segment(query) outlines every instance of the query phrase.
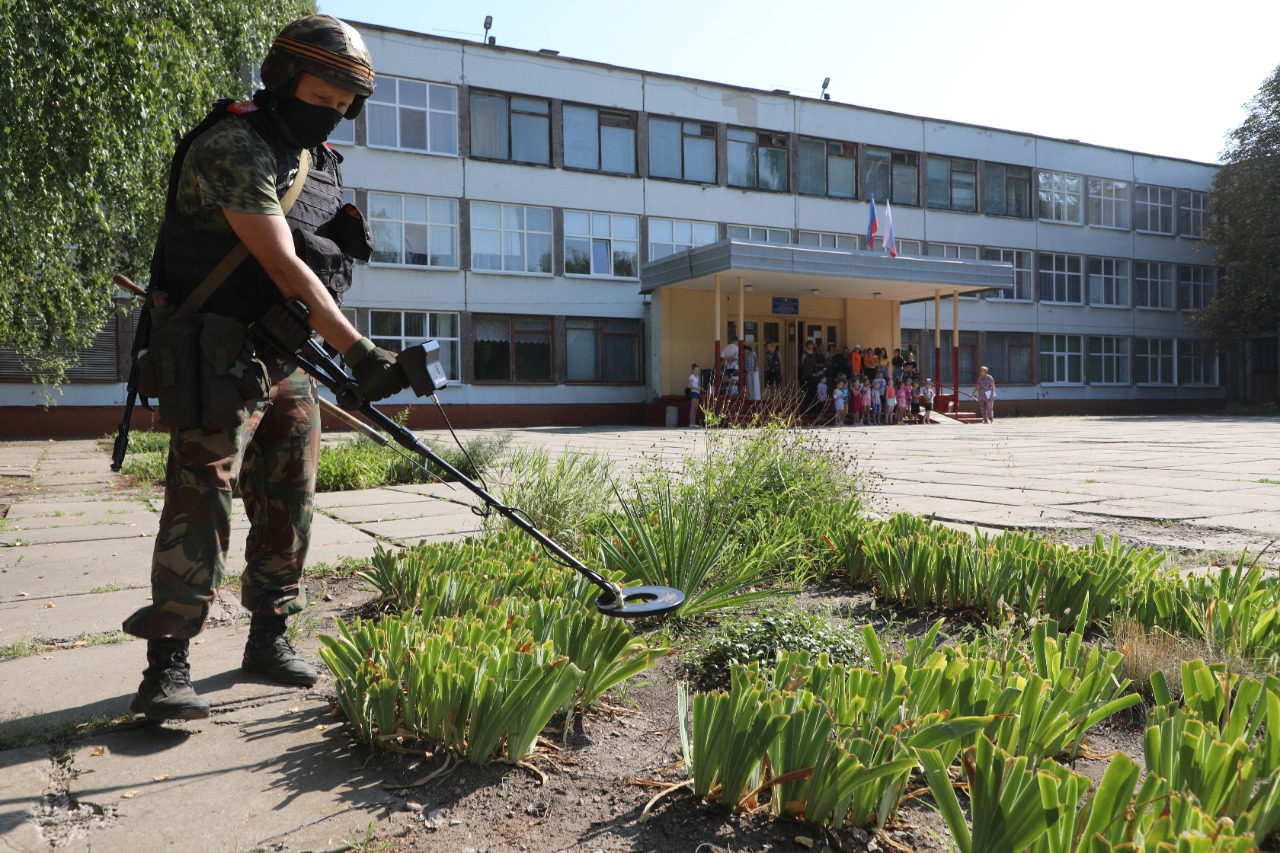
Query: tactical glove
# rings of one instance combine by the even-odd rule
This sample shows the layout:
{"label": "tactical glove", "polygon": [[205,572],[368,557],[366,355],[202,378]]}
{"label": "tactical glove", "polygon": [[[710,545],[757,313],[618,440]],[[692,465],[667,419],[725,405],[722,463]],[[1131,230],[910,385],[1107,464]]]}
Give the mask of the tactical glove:
{"label": "tactical glove", "polygon": [[397,354],[375,346],[369,338],[361,338],[345,353],[344,360],[351,369],[360,388],[371,401],[379,401],[409,387],[409,382],[402,369],[397,363]]}

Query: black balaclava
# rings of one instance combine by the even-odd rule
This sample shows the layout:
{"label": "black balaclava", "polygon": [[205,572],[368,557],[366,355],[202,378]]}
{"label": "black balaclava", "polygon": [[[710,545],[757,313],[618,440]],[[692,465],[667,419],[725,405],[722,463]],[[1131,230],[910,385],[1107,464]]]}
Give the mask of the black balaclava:
{"label": "black balaclava", "polygon": [[324,143],[343,118],[341,113],[327,106],[310,104],[302,101],[292,94],[278,99],[276,109],[282,125],[288,135],[294,137],[292,141],[303,148],[313,148]]}

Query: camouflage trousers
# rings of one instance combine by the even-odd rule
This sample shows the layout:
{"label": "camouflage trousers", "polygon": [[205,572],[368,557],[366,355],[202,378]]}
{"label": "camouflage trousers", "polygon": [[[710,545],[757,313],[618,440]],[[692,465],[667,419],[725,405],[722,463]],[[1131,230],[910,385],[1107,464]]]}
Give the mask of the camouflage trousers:
{"label": "camouflage trousers", "polygon": [[233,492],[238,481],[250,527],[246,548],[247,565],[242,576],[241,602],[252,612],[271,611],[284,616],[301,611],[306,605],[302,574],[309,543],[320,441],[320,420],[313,378],[268,359],[272,384],[267,399],[253,405],[243,426],[228,430],[185,429],[172,431],[165,482],[165,497],[151,570],[152,602],[124,620],[123,630],[141,638],[190,638],[200,633],[223,575],[229,545]]}

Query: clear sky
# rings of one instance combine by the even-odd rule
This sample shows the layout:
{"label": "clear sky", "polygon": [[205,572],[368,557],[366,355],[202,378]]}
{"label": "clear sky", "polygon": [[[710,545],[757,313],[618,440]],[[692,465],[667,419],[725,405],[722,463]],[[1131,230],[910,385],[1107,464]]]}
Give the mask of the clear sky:
{"label": "clear sky", "polygon": [[1246,104],[1280,62],[1280,0],[936,0],[553,0],[488,0],[448,3],[401,0],[318,0],[321,11],[346,19],[457,38],[481,40],[485,15],[493,15],[492,34],[500,45],[534,50],[549,48],[571,57],[761,89],[783,88],[802,96],[818,96],[824,77],[829,77],[831,100],[1206,162],[1218,162],[1228,132],[1242,123]]}

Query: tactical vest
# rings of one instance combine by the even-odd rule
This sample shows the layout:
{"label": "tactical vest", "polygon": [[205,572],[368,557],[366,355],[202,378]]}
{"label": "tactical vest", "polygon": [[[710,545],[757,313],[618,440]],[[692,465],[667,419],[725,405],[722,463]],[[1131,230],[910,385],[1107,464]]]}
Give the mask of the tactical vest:
{"label": "tactical vest", "polygon": [[[229,100],[219,100],[204,120],[180,141],[171,165],[168,196],[152,271],[153,286],[167,293],[171,305],[179,305],[198,287],[208,274],[239,242],[238,237],[194,230],[176,207],[177,186],[184,158],[195,139],[223,120],[245,120],[267,142],[275,154],[277,196],[283,196],[298,165],[297,155],[284,140],[274,114],[247,104],[234,104]],[[312,163],[300,194],[286,217],[299,257],[313,270],[338,304],[351,283],[351,261],[328,236],[343,205],[339,165],[342,157],[326,145],[311,149]],[[202,310],[233,317],[247,324],[259,319],[283,297],[260,263],[251,254],[224,281],[204,303]]]}

